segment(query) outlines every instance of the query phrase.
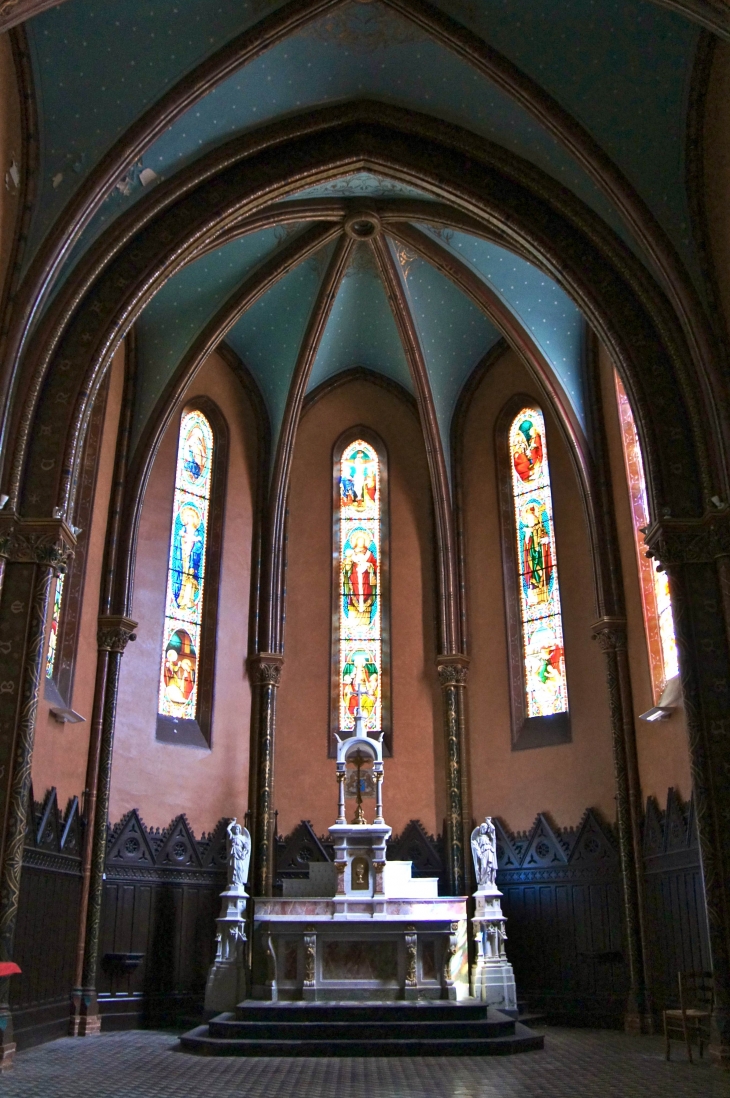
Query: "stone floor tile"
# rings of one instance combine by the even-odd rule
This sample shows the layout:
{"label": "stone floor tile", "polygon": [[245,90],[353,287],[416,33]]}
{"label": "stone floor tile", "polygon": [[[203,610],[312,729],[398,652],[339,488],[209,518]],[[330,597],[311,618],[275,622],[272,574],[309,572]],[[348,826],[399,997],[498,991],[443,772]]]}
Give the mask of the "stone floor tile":
{"label": "stone floor tile", "polygon": [[665,1062],[662,1038],[629,1036],[612,1031],[572,1030],[552,1027],[545,1029],[545,1050],[515,1056],[474,1058],[328,1058],[314,1059],[256,1058],[205,1058],[182,1053],[175,1034],[148,1031],[105,1034],[97,1038],[62,1039],[19,1054],[14,1069],[3,1076],[0,1089],[3,1098],[730,1098],[730,1075],[702,1062],[690,1066],[678,1044],[672,1062]]}

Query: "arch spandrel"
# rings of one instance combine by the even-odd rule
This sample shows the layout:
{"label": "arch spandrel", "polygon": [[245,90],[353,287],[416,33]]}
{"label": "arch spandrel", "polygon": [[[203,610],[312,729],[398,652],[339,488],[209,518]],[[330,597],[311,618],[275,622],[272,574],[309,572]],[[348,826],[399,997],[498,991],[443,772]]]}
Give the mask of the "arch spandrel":
{"label": "arch spandrel", "polygon": [[[644,438],[655,514],[667,508],[676,516],[701,514],[709,481],[703,423],[695,395],[701,391],[700,378],[683,375],[691,359],[679,328],[658,289],[616,241],[612,255],[592,214],[573,201],[573,218],[565,216],[565,196],[546,178],[539,194],[511,178],[493,160],[490,146],[467,135],[461,147],[455,129],[428,121],[419,134],[412,115],[406,127],[395,110],[385,122],[366,122],[367,103],[321,112],[317,127],[308,119],[308,134],[268,145],[246,156],[240,142],[232,142],[226,153],[229,166],[190,189],[186,180],[180,181],[181,196],[132,234],[133,217],[123,230],[128,243],[119,248],[118,228],[113,234],[118,250],[87,288],[69,322],[61,327],[35,414],[30,417],[20,506],[27,515],[46,515],[65,503],[78,430],[90,391],[113,347],[159,285],[181,264],[238,220],[308,184],[363,166],[406,180],[414,178],[482,226],[485,237],[494,233],[549,272],[577,302],[615,356],[632,397]],[[482,150],[481,172],[475,172],[475,144]],[[32,358],[41,362],[48,350],[36,344]],[[81,271],[76,282],[77,291],[85,275]]]}

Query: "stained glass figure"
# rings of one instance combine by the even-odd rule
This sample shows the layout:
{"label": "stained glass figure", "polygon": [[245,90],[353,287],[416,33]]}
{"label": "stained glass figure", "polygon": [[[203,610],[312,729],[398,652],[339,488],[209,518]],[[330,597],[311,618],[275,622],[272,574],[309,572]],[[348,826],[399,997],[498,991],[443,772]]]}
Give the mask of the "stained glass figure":
{"label": "stained glass figure", "polygon": [[350,732],[354,727],[354,716],[357,705],[357,686],[361,687],[361,703],[366,729],[370,732],[382,730],[381,666],[382,652],[382,621],[380,585],[381,535],[381,477],[378,456],[373,446],[359,439],[347,445],[341,455],[339,475],[339,691],[339,729]]}
{"label": "stained glass figure", "polygon": [[207,538],[214,444],[213,433],[207,418],[199,411],[193,410],[182,415],[179,437],[165,611],[165,619],[158,710],[160,714],[185,719],[196,718],[198,686],[198,663],[203,605]]}
{"label": "stained glass figure", "polygon": [[54,673],[57,650],[58,634],[62,604],[63,590],[65,575],[61,573],[57,578],[56,583],[46,663],[46,679],[52,679]]}
{"label": "stained glass figure", "polygon": [[509,432],[509,444],[517,551],[526,717],[545,716],[568,711],[568,704],[560,598],[556,558],[552,503],[543,414],[537,407],[524,407],[513,420]]}
{"label": "stained glass figure", "polygon": [[647,558],[643,530],[650,524],[644,467],[638,435],[629,400],[619,376],[615,372],[615,380],[625,465],[631,505],[645,628],[655,704],[657,703],[668,680],[678,674],[678,661],[672,609],[667,574],[658,571],[651,559]]}

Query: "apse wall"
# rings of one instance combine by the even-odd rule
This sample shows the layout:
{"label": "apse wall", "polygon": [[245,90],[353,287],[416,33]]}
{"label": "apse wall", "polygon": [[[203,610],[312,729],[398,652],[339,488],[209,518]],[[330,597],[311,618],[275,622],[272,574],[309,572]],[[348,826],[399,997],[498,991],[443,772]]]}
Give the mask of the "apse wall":
{"label": "apse wall", "polygon": [[[393,758],[386,760],[383,792],[386,821],[398,834],[411,818],[418,818],[430,833],[442,831],[444,811],[444,767],[441,706],[436,669],[434,538],[430,486],[426,455],[415,407],[378,384],[365,380],[350,380],[327,392],[304,412],[297,436],[289,494],[285,660],[278,694],[274,805],[278,810],[279,833],[286,834],[302,819],[309,819],[319,835],[336,820],[337,798],[334,760],[327,757],[330,706],[331,658],[332,518],[333,446],[344,430],[361,424],[377,432],[387,447],[389,470]],[[348,819],[354,812],[354,801],[347,801]],[[372,813],[372,802],[365,802],[369,819]]]}
{"label": "apse wall", "polygon": [[122,663],[112,773],[110,820],[115,821],[131,808],[138,808],[147,826],[163,827],[183,811],[196,833],[211,829],[222,816],[243,816],[247,806],[250,717],[250,689],[245,670],[248,642],[252,530],[257,452],[257,433],[253,410],[238,378],[218,354],[211,355],[188,388],[184,401],[203,395],[215,402],[229,426],[229,451],[218,611],[211,749],[161,743],[155,737],[159,677],[179,419],[175,414],[157,453],[145,495],[139,532],[132,616],[139,623],[136,642],[128,644]]}
{"label": "apse wall", "polygon": [[655,705],[644,626],[629,490],[625,471],[620,424],[615,393],[614,368],[606,350],[601,346],[599,353],[605,421],[614,494],[614,505],[626,603],[627,633],[638,759],[643,797],[654,796],[663,807],[668,787],[675,787],[685,801],[692,793],[688,742],[683,708],[679,707],[667,720],[656,722],[641,721],[639,716]]}
{"label": "apse wall", "polygon": [[[42,688],[38,705],[32,766],[32,779],[35,798],[40,799],[51,786],[56,786],[59,805],[64,808],[69,798],[75,795],[80,797],[85,787],[89,729],[93,703],[97,653],[97,624],[102,564],[115,456],[117,433],[124,381],[124,345],[116,351],[112,364],[102,432],[91,524],[88,533],[88,546],[77,643],[72,696],[68,699],[70,707],[84,718],[84,722],[59,724],[50,714],[50,708],[59,703],[45,697]],[[50,630],[52,598],[48,616],[44,651],[47,651]]]}
{"label": "apse wall", "polygon": [[[591,627],[596,618],[588,533],[576,475],[558,424],[531,377],[511,349],[490,366],[475,392],[465,419],[463,442],[463,504],[470,669],[468,692],[471,809],[476,819],[495,814],[512,830],[529,828],[538,812],[547,811],[559,826],[576,826],[587,807],[599,808],[611,821],[615,815],[611,736],[604,659],[599,646],[591,641]],[[550,465],[572,737],[571,743],[518,751],[511,750],[511,723],[498,484],[495,465],[495,426],[506,403],[517,393],[532,396],[545,412],[548,457]]]}

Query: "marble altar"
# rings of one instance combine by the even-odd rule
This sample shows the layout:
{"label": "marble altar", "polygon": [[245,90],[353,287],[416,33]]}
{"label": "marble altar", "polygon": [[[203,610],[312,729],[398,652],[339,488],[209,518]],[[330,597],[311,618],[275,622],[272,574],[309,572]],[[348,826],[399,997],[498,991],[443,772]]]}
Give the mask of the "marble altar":
{"label": "marble altar", "polygon": [[[311,863],[308,878],[284,881],[284,896],[254,899],[253,998],[267,1000],[312,1000],[464,999],[469,993],[467,946],[466,897],[439,896],[437,878],[412,878],[410,862],[386,861],[386,845],[392,831],[383,818],[382,794],[383,772],[382,737],[371,737],[365,732],[358,698],[353,736],[338,740],[336,772],[339,789],[337,821],[328,829],[335,851],[334,863]],[[366,822],[361,793],[360,772],[367,766],[374,780],[376,799],[373,823]],[[345,814],[345,784],[348,766],[357,767],[357,804],[354,820],[348,824]]]}

